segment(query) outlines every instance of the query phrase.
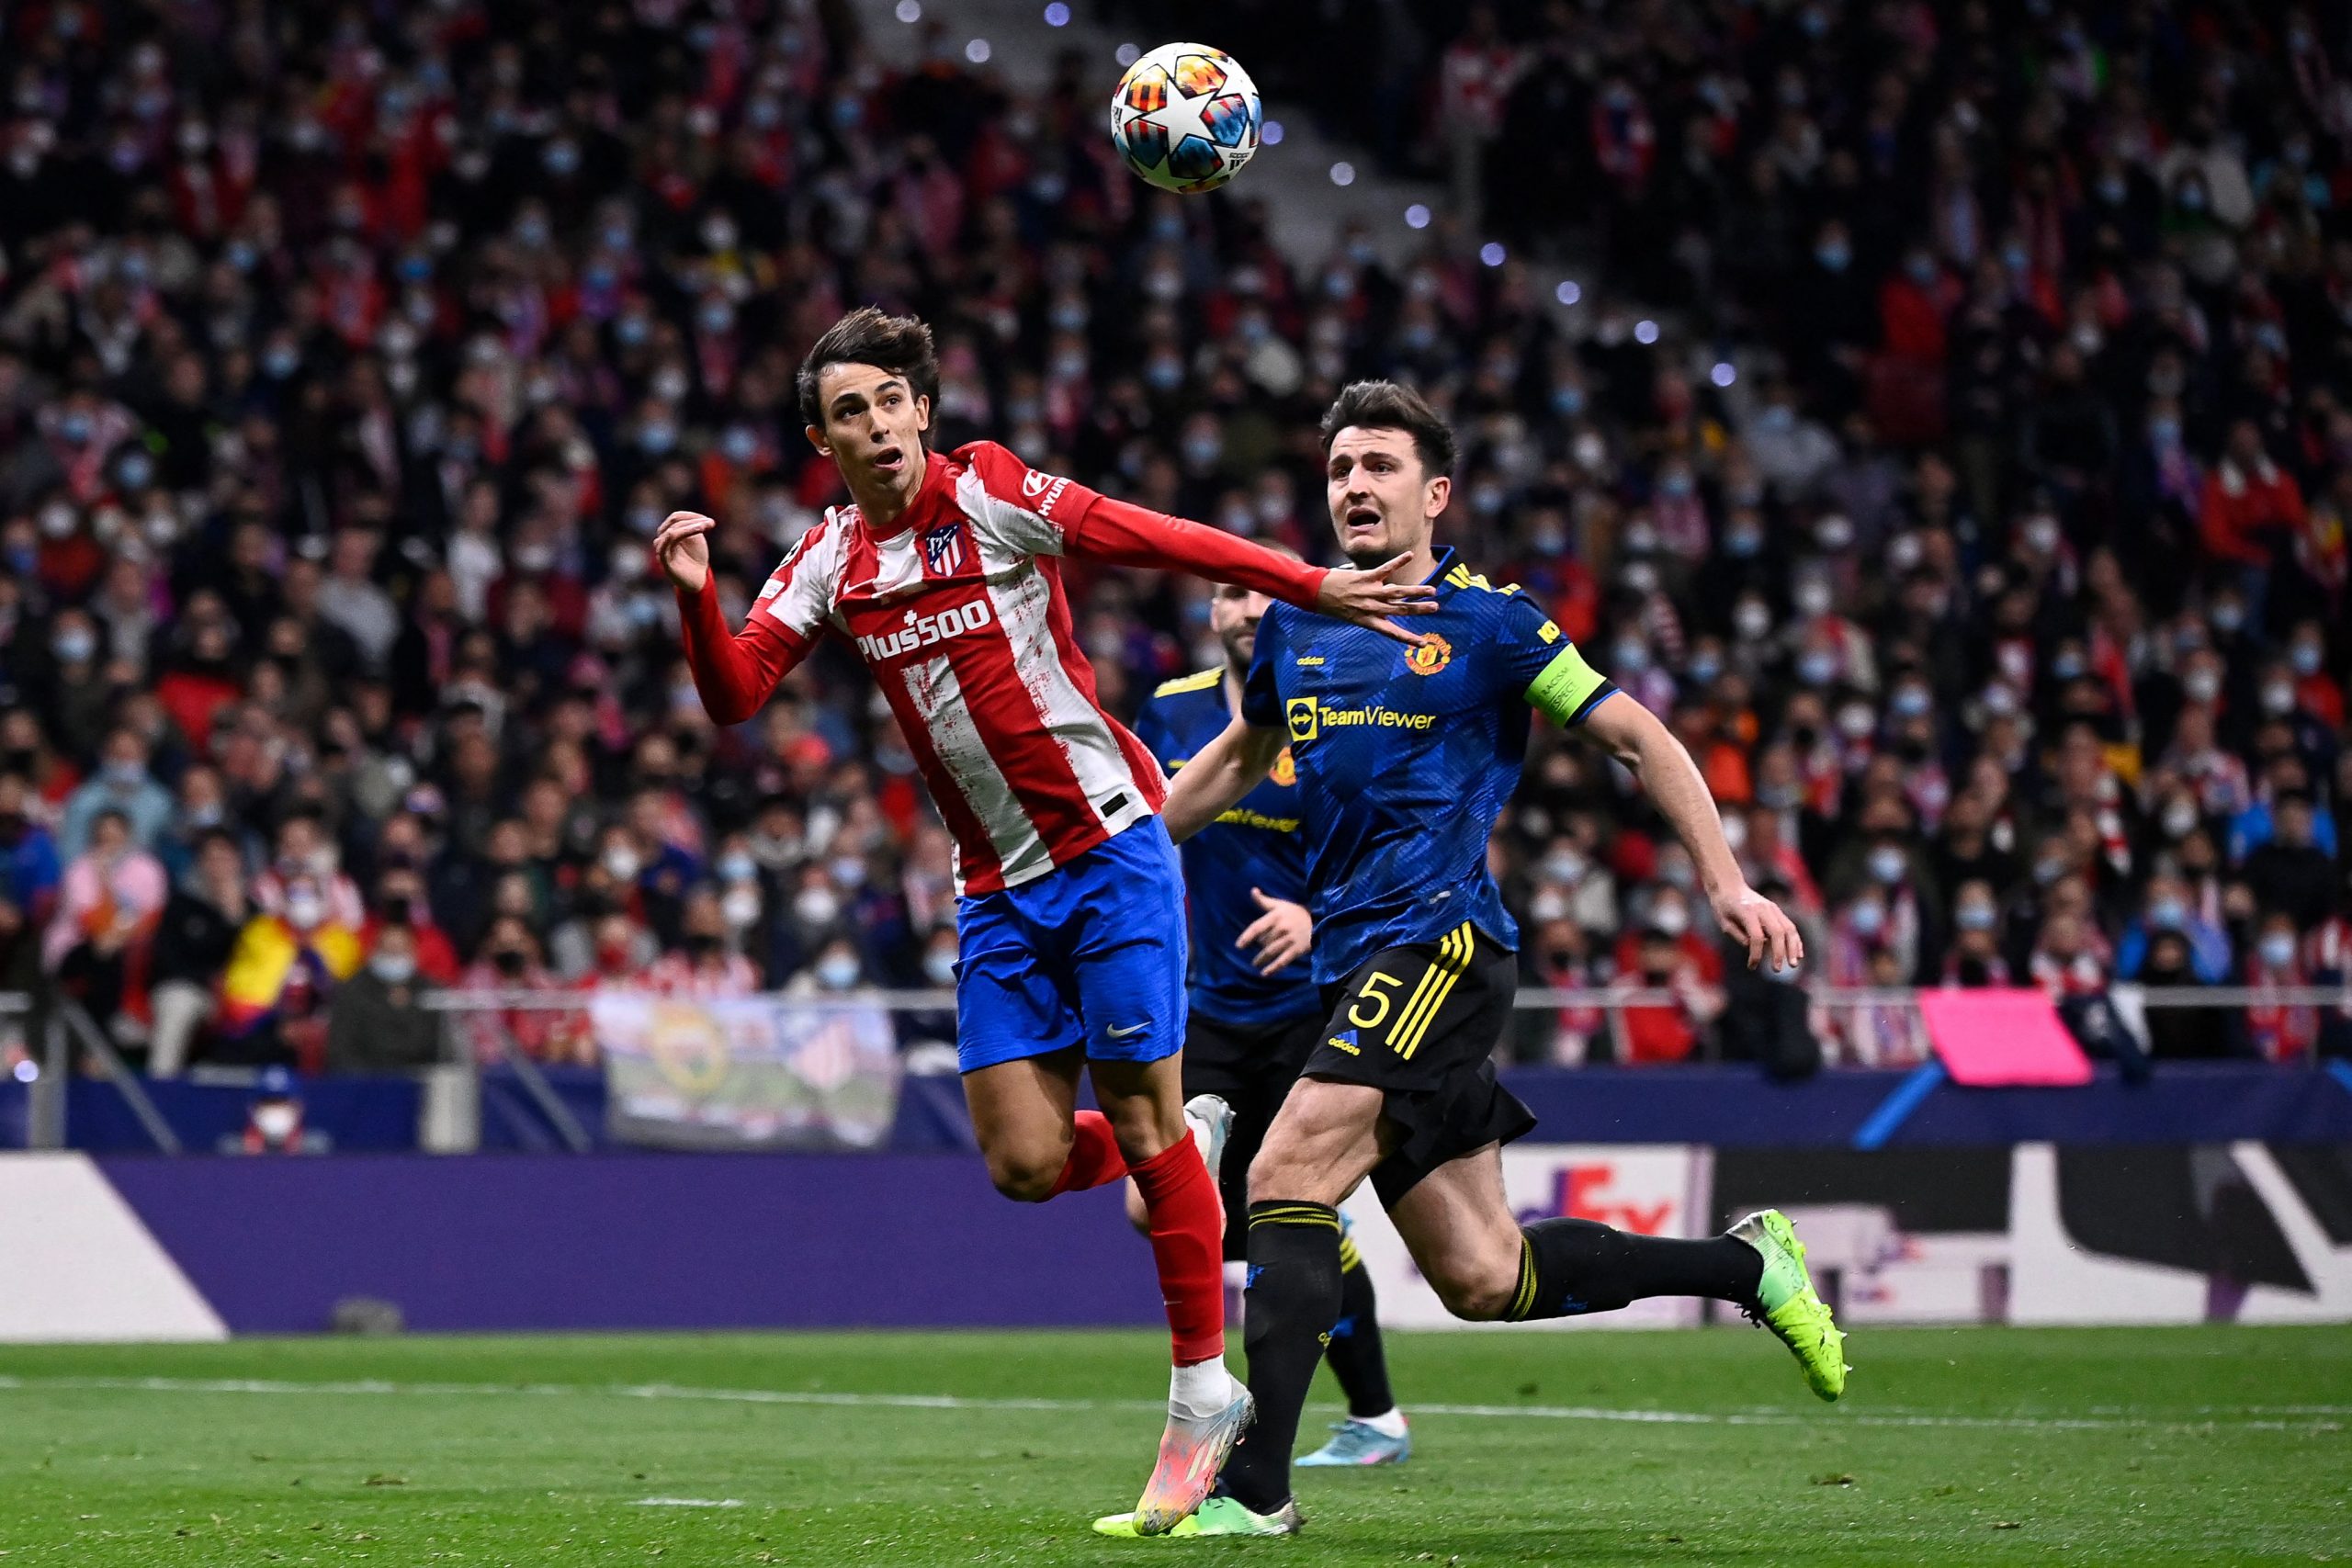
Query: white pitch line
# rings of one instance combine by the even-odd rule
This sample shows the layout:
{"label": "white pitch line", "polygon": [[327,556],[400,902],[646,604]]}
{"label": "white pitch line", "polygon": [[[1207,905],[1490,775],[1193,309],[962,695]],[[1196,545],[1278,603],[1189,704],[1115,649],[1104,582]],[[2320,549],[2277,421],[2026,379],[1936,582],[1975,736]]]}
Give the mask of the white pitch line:
{"label": "white pitch line", "polygon": [[745,1506],[741,1500],[733,1498],[720,1499],[662,1497],[650,1497],[636,1500],[628,1506],[647,1507],[666,1507],[705,1509],[730,1509]]}
{"label": "white pitch line", "polygon": [[[635,1384],[400,1382],[378,1380],[317,1382],[256,1379],[29,1377],[0,1375],[0,1392],[93,1391],[275,1395],[406,1396],[417,1397],[561,1396],[779,1405],[989,1412],[1066,1412],[1161,1409],[1158,1401],[992,1397],[720,1388],[662,1383]],[[1657,1425],[1773,1427],[1861,1426],[1873,1427],[2067,1432],[2105,1429],[2200,1434],[2216,1430],[2333,1433],[2344,1430],[2343,1421],[2271,1419],[2267,1406],[2237,1411],[2201,1406],[2197,1420],[2121,1416],[1966,1416],[1850,1409],[1837,1413],[1708,1412],[1569,1405],[1456,1404],[1414,1404],[1414,1414],[1461,1417]],[[2311,1406],[2312,1414],[2340,1412],[2341,1406]]]}

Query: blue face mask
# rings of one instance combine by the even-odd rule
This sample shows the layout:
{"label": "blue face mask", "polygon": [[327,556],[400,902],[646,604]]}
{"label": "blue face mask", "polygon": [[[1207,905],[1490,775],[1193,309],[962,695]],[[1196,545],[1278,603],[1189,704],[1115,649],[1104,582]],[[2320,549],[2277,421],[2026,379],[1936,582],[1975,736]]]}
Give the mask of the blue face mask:
{"label": "blue face mask", "polygon": [[1555,412],[1565,417],[1572,418],[1581,413],[1586,406],[1586,396],[1581,387],[1568,386],[1555,389],[1552,397]]}
{"label": "blue face mask", "polygon": [[1820,265],[1834,274],[1842,274],[1851,263],[1851,250],[1842,243],[1831,243],[1817,246],[1815,254]]}

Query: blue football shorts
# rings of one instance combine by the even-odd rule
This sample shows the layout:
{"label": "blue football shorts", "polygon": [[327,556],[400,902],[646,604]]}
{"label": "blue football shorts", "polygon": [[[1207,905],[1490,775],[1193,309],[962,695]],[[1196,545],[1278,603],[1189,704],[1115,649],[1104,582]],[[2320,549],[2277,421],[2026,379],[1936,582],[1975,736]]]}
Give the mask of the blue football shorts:
{"label": "blue football shorts", "polygon": [[958,1063],[963,1072],[1081,1046],[1090,1059],[1151,1062],[1177,1053],[1185,1035],[1188,950],[1184,895],[1179,856],[1158,817],[1137,821],[1083,856],[1020,886],[958,899]]}

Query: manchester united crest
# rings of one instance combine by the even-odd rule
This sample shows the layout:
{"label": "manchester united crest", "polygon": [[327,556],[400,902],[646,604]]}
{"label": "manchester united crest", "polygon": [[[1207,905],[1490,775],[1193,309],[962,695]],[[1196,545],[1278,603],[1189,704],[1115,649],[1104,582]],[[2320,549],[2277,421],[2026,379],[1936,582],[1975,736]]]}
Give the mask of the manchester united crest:
{"label": "manchester united crest", "polygon": [[1296,768],[1290,750],[1286,745],[1280,752],[1271,771],[1271,778],[1278,786],[1288,787],[1296,783]]}
{"label": "manchester united crest", "polygon": [[1430,635],[1424,643],[1410,649],[1407,657],[1408,666],[1414,673],[1424,676],[1432,675],[1443,670],[1450,662],[1452,652],[1451,645],[1443,637]]}

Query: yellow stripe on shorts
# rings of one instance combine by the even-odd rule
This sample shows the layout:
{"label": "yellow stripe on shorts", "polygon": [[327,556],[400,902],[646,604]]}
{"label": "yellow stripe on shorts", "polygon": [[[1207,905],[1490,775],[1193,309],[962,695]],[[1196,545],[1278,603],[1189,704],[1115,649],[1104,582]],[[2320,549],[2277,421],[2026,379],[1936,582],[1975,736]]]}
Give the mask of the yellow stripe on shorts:
{"label": "yellow stripe on shorts", "polygon": [[1410,1059],[1456,980],[1467,967],[1474,952],[1475,938],[1471,925],[1466,922],[1440,940],[1439,955],[1390,1036],[1390,1043],[1401,1058]]}

